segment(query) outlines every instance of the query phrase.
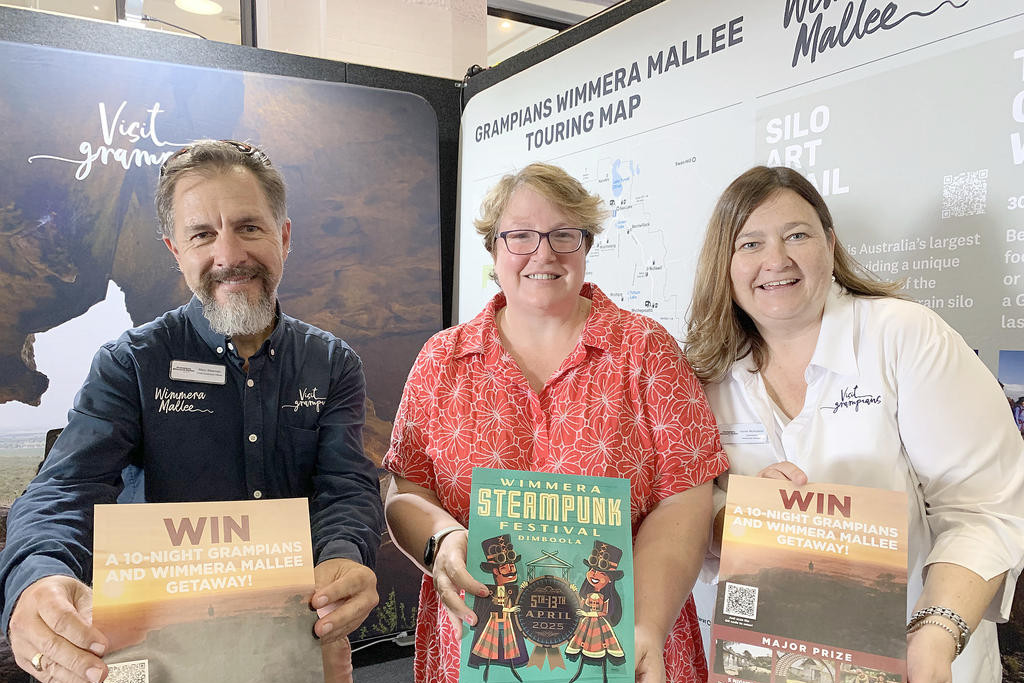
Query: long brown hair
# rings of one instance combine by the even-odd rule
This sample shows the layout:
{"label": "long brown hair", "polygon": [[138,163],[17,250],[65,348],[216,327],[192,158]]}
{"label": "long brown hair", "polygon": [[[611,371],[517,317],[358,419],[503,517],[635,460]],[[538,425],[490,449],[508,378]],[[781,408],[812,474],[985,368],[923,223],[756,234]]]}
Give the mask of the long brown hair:
{"label": "long brown hair", "polygon": [[881,281],[857,262],[839,242],[829,210],[820,194],[804,176],[790,168],[758,166],[747,171],[735,179],[721,195],[710,218],[697,267],[684,347],[687,358],[700,379],[705,382],[714,382],[723,378],[734,361],[752,353],[757,368],[762,368],[767,359],[768,350],[752,319],[734,302],[730,272],[735,238],[754,210],[782,190],[792,190],[814,208],[828,237],[834,242],[834,280],[855,295],[875,297],[896,296],[904,283]]}

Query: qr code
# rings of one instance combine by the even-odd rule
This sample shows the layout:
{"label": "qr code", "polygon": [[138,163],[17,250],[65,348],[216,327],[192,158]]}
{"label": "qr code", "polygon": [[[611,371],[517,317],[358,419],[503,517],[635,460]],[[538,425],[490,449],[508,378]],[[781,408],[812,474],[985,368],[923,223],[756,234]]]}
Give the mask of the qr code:
{"label": "qr code", "polygon": [[726,582],[723,610],[723,614],[750,619],[756,619],[757,615],[758,588],[751,586]]}
{"label": "qr code", "polygon": [[109,673],[105,683],[149,683],[149,679],[148,660],[135,660],[131,661],[118,663],[108,663],[108,669]]}
{"label": "qr code", "polygon": [[979,170],[964,172],[953,175],[944,175],[943,180],[942,219],[984,214],[986,209],[988,168]]}

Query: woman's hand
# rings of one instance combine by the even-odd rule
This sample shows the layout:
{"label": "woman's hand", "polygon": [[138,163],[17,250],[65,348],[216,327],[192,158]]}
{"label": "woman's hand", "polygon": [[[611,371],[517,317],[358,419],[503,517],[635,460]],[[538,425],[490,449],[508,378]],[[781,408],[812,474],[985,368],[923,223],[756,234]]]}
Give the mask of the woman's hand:
{"label": "woman's hand", "polygon": [[[914,611],[940,606],[951,610],[960,616],[971,633],[975,630],[986,610],[1003,586],[1006,576],[1005,572],[986,580],[966,567],[945,562],[937,562],[928,565],[922,594],[915,604]],[[930,614],[925,621],[936,621],[950,627],[952,634],[936,624],[922,623],[907,637],[907,659],[908,683],[948,683],[952,680],[951,667],[959,637],[959,626],[952,620],[939,614]]]}
{"label": "woman's hand", "polygon": [[907,636],[907,659],[908,683],[952,683],[951,667],[956,647],[953,636],[936,625],[925,624]]}
{"label": "woman's hand", "polygon": [[761,470],[757,475],[759,477],[789,481],[798,486],[802,486],[808,482],[808,477],[801,469],[791,462],[783,461],[768,466]]}
{"label": "woman's hand", "polygon": [[432,575],[434,586],[457,632],[461,638],[461,622],[474,625],[476,620],[474,612],[468,608],[461,596],[462,590],[481,597],[489,596],[489,588],[472,578],[466,568],[468,530],[463,529],[446,534],[436,549],[432,568],[424,566],[423,549],[428,539],[437,532],[461,524],[446,511],[435,492],[395,475],[391,482],[385,504],[385,512],[391,536],[397,547],[419,567]]}
{"label": "woman's hand", "polygon": [[636,683],[666,683],[666,673],[663,654],[666,638],[657,636],[648,628],[638,624],[635,628],[635,644],[636,662],[635,677]]}
{"label": "woman's hand", "polygon": [[456,630],[461,635],[461,622],[474,626],[476,622],[476,615],[467,605],[461,595],[462,591],[484,598],[490,594],[488,587],[472,578],[466,566],[468,530],[459,530],[451,533],[444,537],[436,553],[432,571],[434,587],[447,611]]}

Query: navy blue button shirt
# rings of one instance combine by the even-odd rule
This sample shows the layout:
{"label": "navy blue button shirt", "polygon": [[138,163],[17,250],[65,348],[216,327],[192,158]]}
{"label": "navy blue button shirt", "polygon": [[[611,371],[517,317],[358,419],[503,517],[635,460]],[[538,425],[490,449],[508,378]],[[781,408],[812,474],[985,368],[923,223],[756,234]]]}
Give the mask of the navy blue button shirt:
{"label": "navy blue button shirt", "polygon": [[[384,522],[376,468],[362,453],[365,386],[360,358],[345,342],[326,332],[280,313],[275,329],[245,368],[229,339],[212,331],[197,299],[103,346],[95,355],[89,375],[75,399],[68,424],[53,447],[43,469],[9,511],[7,546],[0,555],[2,623],[5,632],[16,599],[29,584],[49,574],[69,575],[91,582],[93,504],[114,502],[123,488],[122,469],[144,471],[145,501],[168,502],[308,497],[315,562],[346,557],[373,568]],[[224,384],[180,380],[182,372],[170,372],[172,361],[182,361],[218,373],[224,367]]]}

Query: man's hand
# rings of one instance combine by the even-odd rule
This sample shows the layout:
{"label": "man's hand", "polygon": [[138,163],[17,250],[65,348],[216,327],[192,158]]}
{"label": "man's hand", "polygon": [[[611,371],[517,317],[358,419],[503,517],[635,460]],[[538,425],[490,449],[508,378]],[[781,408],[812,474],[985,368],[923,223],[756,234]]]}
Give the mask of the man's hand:
{"label": "man's hand", "polygon": [[313,569],[316,589],[311,599],[311,606],[316,609],[319,619],[314,626],[314,632],[322,641],[323,663],[326,683],[352,683],[351,649],[347,635],[361,624],[378,602],[375,573],[364,565],[348,559],[336,558],[321,562]]}
{"label": "man's hand", "polygon": [[324,670],[324,683],[353,683],[353,676],[352,653],[348,637],[340,637],[322,641],[322,659]]}
{"label": "man's hand", "polygon": [[[105,678],[107,669],[101,658],[109,644],[108,639],[97,629],[92,626],[92,591],[88,586],[71,577],[55,575],[37,580],[21,593],[10,620],[9,639],[16,662],[20,667],[40,681],[67,683],[97,683]],[[40,672],[34,667],[33,658],[42,667]]]}
{"label": "man's hand", "polygon": [[341,558],[324,560],[314,568],[314,576],[316,589],[311,599],[311,606],[316,609],[320,618],[314,626],[314,632],[320,638],[328,641],[346,636],[362,623],[379,600],[376,588],[376,577],[373,571],[358,562]]}

